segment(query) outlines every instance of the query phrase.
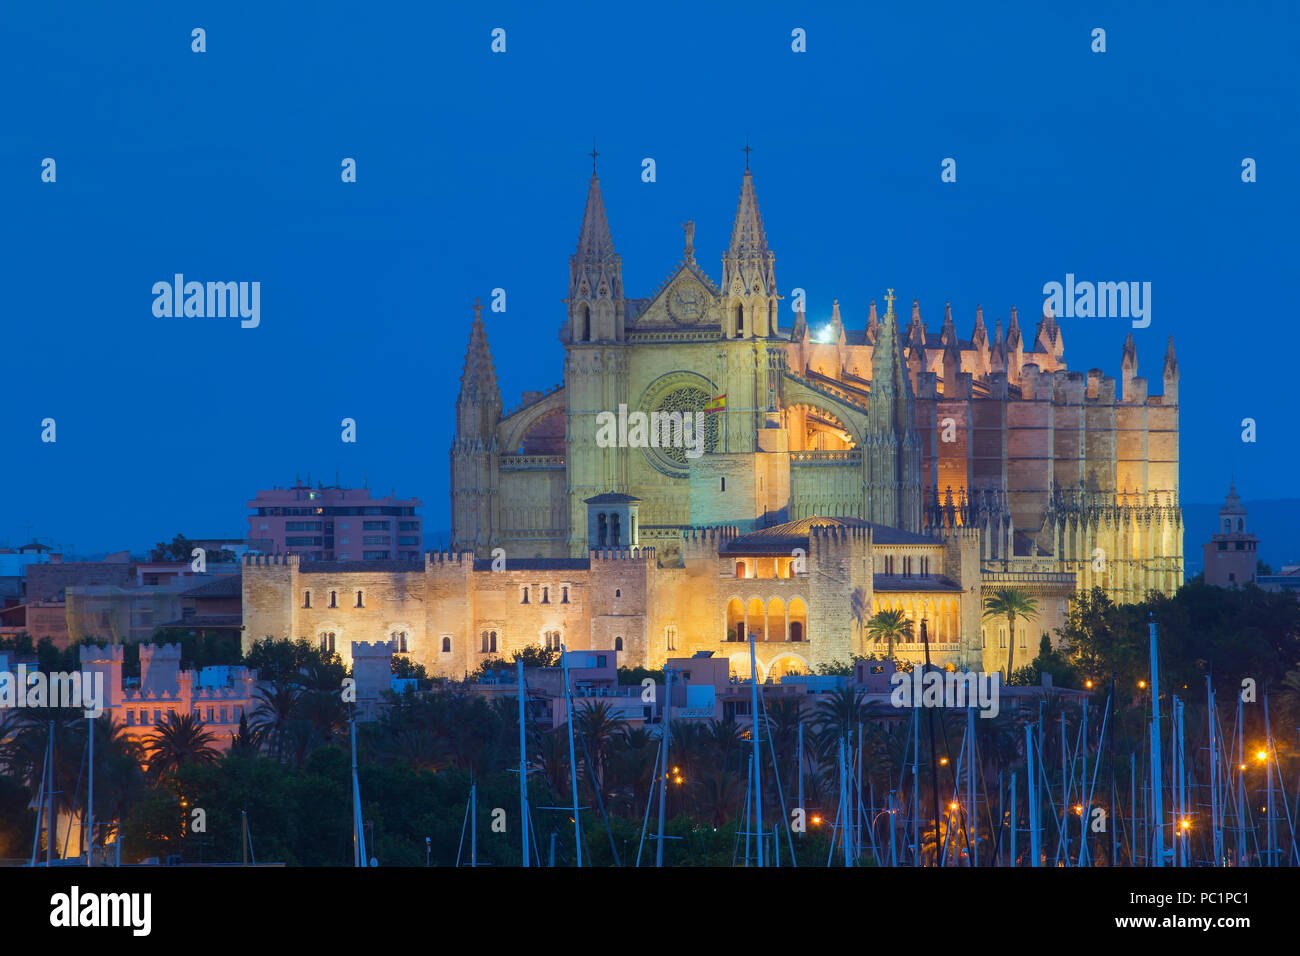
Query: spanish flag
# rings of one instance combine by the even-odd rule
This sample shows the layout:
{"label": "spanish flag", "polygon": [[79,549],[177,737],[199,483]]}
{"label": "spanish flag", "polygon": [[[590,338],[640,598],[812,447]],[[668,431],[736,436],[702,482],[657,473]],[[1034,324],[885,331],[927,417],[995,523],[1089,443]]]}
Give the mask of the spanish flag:
{"label": "spanish flag", "polygon": [[726,405],[726,393],[711,399],[706,411],[711,413],[717,411],[724,410]]}

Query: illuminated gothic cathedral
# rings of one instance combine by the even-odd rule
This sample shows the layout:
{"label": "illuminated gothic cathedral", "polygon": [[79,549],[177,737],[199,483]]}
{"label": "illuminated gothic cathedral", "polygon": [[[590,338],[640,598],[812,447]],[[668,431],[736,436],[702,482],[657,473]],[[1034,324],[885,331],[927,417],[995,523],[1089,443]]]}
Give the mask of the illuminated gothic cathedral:
{"label": "illuminated gothic cathedral", "polygon": [[[1060,626],[1073,591],[1100,585],[1118,602],[1175,590],[1183,578],[1182,522],[1178,499],[1178,368],[1171,339],[1163,362],[1161,395],[1149,395],[1131,336],[1124,345],[1120,379],[1066,369],[1062,331],[1050,314],[1027,336],[1014,308],[989,331],[979,307],[968,339],[959,334],[949,306],[938,332],[927,331],[915,298],[906,321],[897,314],[892,289],[859,320],[846,323],[836,302],[828,327],[812,331],[800,311],[781,329],[777,273],[748,167],[718,281],[695,259],[693,224],[685,223],[685,251],[659,288],[646,298],[628,297],[596,174],[590,180],[576,251],[570,258],[562,383],[524,394],[521,406],[504,411],[481,310],[475,310],[459,396],[451,461],[452,546],[407,568],[367,571],[268,559],[247,569],[245,591],[261,580],[272,586],[277,632],[311,637],[366,621],[363,639],[396,638],[434,672],[458,675],[530,643],[610,650],[626,665],[661,665],[665,659],[707,650],[748,663],[747,638],[754,637],[768,676],[884,651],[863,637],[863,618],[882,608],[903,608],[917,627],[916,641],[899,646],[900,657],[919,657],[921,628],[940,663],[992,670],[1005,663],[1008,640],[1024,664],[1036,654],[1039,636]],[[598,441],[597,415],[620,409],[702,416],[704,454],[693,455],[669,440],[640,447]],[[1041,612],[1012,635],[980,615],[985,590],[1015,586],[1032,592]],[[320,611],[302,596],[314,587],[356,592],[359,574],[391,607]]]}

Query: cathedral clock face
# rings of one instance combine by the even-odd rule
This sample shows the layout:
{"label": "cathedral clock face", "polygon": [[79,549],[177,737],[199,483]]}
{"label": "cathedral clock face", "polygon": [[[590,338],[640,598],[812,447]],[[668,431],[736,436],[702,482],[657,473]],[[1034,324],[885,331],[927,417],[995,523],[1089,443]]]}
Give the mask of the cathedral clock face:
{"label": "cathedral clock face", "polygon": [[673,319],[679,323],[688,324],[698,323],[703,317],[706,309],[705,291],[695,282],[680,282],[673,287],[668,298],[668,309]]}

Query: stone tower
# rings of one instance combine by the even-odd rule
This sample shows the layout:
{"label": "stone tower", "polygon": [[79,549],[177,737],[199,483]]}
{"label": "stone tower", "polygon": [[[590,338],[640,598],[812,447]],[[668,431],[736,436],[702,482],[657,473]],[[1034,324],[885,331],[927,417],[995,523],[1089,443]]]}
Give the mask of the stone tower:
{"label": "stone tower", "polygon": [[864,455],[867,518],[872,522],[914,532],[921,530],[921,443],[915,428],[915,405],[912,384],[904,359],[897,318],[893,306],[895,298],[891,288],[887,297],[887,311],[880,324],[872,358],[871,397],[868,411]]}
{"label": "stone tower", "polygon": [[1234,485],[1230,483],[1230,489],[1219,512],[1219,523],[1216,532],[1204,547],[1204,577],[1207,584],[1222,587],[1242,587],[1256,580],[1257,537],[1245,527],[1246,510],[1241,504]]}
{"label": "stone tower", "polygon": [[500,532],[499,471],[501,451],[497,432],[502,410],[502,401],[481,315],[482,307],[477,301],[457,403],[457,429],[451,452],[452,551],[473,550],[479,557],[488,557],[492,548],[499,544]]}
{"label": "stone tower", "polygon": [[625,342],[626,302],[623,293],[620,257],[615,251],[593,158],[593,168],[576,252],[570,259],[568,322],[564,331],[567,446],[566,479],[568,506],[567,552],[574,557],[586,556],[588,539],[586,499],[598,494],[625,492],[627,483],[626,458],[617,447],[602,448],[597,445],[597,415],[605,411],[617,413],[620,404],[627,404],[628,357]]}
{"label": "stone tower", "polygon": [[724,254],[721,304],[723,338],[718,390],[726,396],[726,432],[717,451],[729,453],[745,453],[757,450],[758,433],[777,412],[778,377],[784,362],[784,344],[776,341],[779,300],[774,268],[774,253],[769,249],[752,178],[747,162],[728,251]]}

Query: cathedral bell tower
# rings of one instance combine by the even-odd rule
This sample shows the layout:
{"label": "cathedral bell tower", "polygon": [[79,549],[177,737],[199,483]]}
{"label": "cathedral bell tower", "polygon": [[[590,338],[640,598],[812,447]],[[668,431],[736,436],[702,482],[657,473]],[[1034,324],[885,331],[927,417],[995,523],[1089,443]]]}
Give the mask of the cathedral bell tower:
{"label": "cathedral bell tower", "polygon": [[784,347],[776,340],[779,303],[774,267],[774,255],[768,246],[749,165],[746,146],[747,161],[729,248],[723,257],[722,302],[723,345],[720,357],[723,364],[718,389],[727,396],[723,448],[730,453],[756,451],[759,430],[777,414],[776,396],[780,386],[776,379],[784,359]]}
{"label": "cathedral bell tower", "polygon": [[588,509],[584,500],[598,494],[624,492],[627,484],[627,450],[597,445],[597,417],[602,411],[617,414],[620,404],[627,404],[628,357],[625,341],[625,309],[620,258],[614,247],[595,166],[596,150],[592,147],[593,166],[577,248],[570,260],[568,319],[561,336],[565,346],[565,381],[567,430],[566,487],[569,514],[567,548],[570,556],[579,557],[586,555],[588,538]]}

